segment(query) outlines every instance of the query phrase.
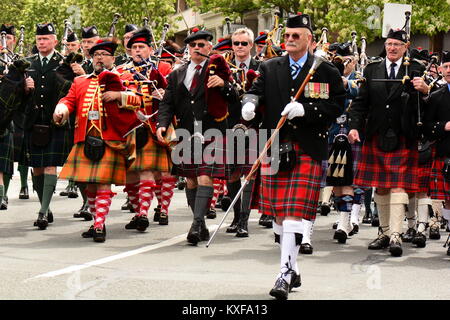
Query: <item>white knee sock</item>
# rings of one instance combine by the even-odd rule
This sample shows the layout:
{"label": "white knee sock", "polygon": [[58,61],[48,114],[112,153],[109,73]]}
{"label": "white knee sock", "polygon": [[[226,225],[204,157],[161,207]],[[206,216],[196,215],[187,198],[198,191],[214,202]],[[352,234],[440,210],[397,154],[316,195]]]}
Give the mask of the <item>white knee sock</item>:
{"label": "white knee sock", "polygon": [[299,272],[297,264],[297,258],[299,250],[300,245],[296,243],[296,238],[295,233],[300,234],[302,231],[302,225],[300,221],[290,220],[283,220],[283,240],[281,244],[281,253],[280,268],[280,272],[284,279],[289,283],[291,279],[291,273],[287,273],[288,269],[292,269],[298,274]]}
{"label": "white knee sock", "polygon": [[313,222],[309,220],[303,219],[302,218],[303,226],[303,233],[302,244],[309,243],[307,244],[311,244],[311,238],[313,226]]}
{"label": "white knee sock", "polygon": [[417,208],[418,216],[418,223],[419,221],[418,230],[416,231],[423,233],[425,230],[426,223],[428,222],[429,216],[429,205],[432,205],[432,200],[429,198],[421,198],[423,199],[418,199],[418,204]]}
{"label": "white knee sock", "polygon": [[407,213],[406,211],[406,216],[408,224],[408,228],[413,228],[415,229],[417,219],[416,210],[416,196],[411,197],[413,198],[409,198],[408,209]]}
{"label": "white knee sock", "polygon": [[351,218],[351,223],[353,224],[359,225],[359,215],[361,207],[361,204],[354,204],[352,205]]}

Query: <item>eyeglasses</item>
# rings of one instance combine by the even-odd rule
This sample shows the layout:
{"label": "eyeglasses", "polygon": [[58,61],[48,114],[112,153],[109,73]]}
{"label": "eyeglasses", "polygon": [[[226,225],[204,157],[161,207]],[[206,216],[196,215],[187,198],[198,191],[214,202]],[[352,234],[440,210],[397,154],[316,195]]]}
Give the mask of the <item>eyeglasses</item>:
{"label": "eyeglasses", "polygon": [[94,52],[93,57],[102,57],[102,58],[106,56],[112,56],[112,54],[102,53],[95,53]]}
{"label": "eyeglasses", "polygon": [[399,48],[405,45],[404,43],[385,43],[386,48],[387,47],[390,47]]}
{"label": "eyeglasses", "polygon": [[295,40],[299,40],[301,36],[301,34],[295,33],[285,33],[284,35],[284,39],[286,40],[290,38],[291,37]]}
{"label": "eyeglasses", "polygon": [[248,46],[249,42],[243,41],[234,41],[233,44],[234,46],[238,46],[240,45],[244,46]]}
{"label": "eyeglasses", "polygon": [[201,48],[205,47],[205,43],[190,42],[189,45],[191,48],[195,48],[196,46],[200,48]]}

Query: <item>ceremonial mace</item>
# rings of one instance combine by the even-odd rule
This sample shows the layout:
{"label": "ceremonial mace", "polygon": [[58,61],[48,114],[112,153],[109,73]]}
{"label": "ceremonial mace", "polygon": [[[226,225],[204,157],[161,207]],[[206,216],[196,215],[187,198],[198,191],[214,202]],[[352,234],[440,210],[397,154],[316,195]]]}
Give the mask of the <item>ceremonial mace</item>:
{"label": "ceremonial mace", "polygon": [[[287,118],[286,115],[281,117],[274,131],[269,139],[266,143],[262,152],[257,159],[253,165],[249,173],[246,177],[243,184],[235,197],[229,207],[222,219],[217,228],[212,235],[206,246],[208,248],[224,221],[236,202],[240,197],[244,189],[248,184],[255,173],[258,169],[261,163],[262,159],[265,155],[270,146],[284,124]],[[299,99],[303,92],[307,84],[315,73],[319,67],[324,61],[328,61],[326,52],[322,50],[317,50],[314,55],[314,61],[312,66],[302,84],[293,98],[291,102],[294,102]]]}

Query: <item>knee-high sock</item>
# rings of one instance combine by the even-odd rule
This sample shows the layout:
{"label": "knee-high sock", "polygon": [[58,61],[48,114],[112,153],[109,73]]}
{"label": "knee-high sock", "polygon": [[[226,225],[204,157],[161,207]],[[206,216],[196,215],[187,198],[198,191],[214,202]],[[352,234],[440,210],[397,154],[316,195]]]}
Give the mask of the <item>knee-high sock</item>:
{"label": "knee-high sock", "polygon": [[186,187],[185,192],[188,205],[191,209],[192,213],[194,213],[195,209],[195,202],[197,190],[197,187],[195,188],[190,189]]}
{"label": "knee-high sock", "polygon": [[21,187],[28,187],[27,181],[28,177],[28,171],[29,167],[28,166],[18,165],[18,170],[20,174]]}
{"label": "knee-high sock", "polygon": [[447,220],[447,226],[450,227],[450,209],[447,209],[443,208],[442,211],[442,217]]}
{"label": "knee-high sock", "polygon": [[375,193],[374,196],[374,200],[377,205],[377,209],[380,222],[380,225],[379,230],[385,235],[390,236],[390,224],[389,226],[390,218],[390,194],[382,195]]}
{"label": "knee-high sock", "polygon": [[281,248],[283,237],[283,227],[282,223],[281,225],[278,224],[274,221],[272,225],[274,236],[275,243],[277,243],[281,252]]}
{"label": "knee-high sock", "polygon": [[417,231],[423,233],[425,230],[429,217],[429,207],[432,206],[432,200],[429,198],[420,198],[422,199],[418,199],[417,203],[418,203],[417,207],[418,217],[418,222],[419,222]]}
{"label": "knee-high sock", "polygon": [[149,208],[150,208],[153,197],[153,190],[155,187],[155,182],[151,180],[142,180],[139,185],[139,211],[138,216],[147,216]]}
{"label": "knee-high sock", "polygon": [[303,231],[302,236],[303,234],[302,240],[302,244],[307,244],[305,243],[311,244],[311,238],[313,226],[313,221],[305,219],[302,219],[303,229]]}
{"label": "knee-high sock", "polygon": [[33,175],[32,178],[33,188],[36,192],[38,196],[39,201],[42,203],[42,196],[44,179],[44,175],[43,174],[41,175]]}
{"label": "knee-high sock", "polygon": [[324,187],[322,190],[321,199],[322,203],[324,203],[329,204],[330,202],[331,197],[332,193],[333,187]]}
{"label": "knee-high sock", "polygon": [[128,183],[124,189],[128,196],[129,203],[131,203],[131,205],[134,211],[137,213],[139,212],[139,182],[135,183]]}
{"label": "knee-high sock", "polygon": [[213,209],[214,209],[223,186],[222,182],[218,179],[213,179],[213,186],[214,190],[213,192],[213,196],[211,200],[210,208]]}
{"label": "knee-high sock", "polygon": [[242,195],[242,200],[241,204],[242,208],[242,212],[250,212],[251,210],[252,191],[253,191],[254,180],[250,180],[246,187],[244,189]]}
{"label": "knee-high sock", "polygon": [[176,186],[177,179],[174,177],[164,177],[162,178],[161,191],[161,213],[168,214],[168,209],[170,205],[174,193],[174,189]]}
{"label": "knee-high sock", "polygon": [[110,207],[114,193],[108,190],[98,190],[96,194],[95,205],[95,213],[94,228],[98,228],[102,229],[105,223],[106,217],[109,213]]}
{"label": "knee-high sock", "polygon": [[285,280],[290,283],[292,273],[286,273],[287,269],[292,269],[298,274],[297,258],[299,250],[300,244],[297,239],[296,234],[301,234],[303,230],[301,221],[289,220],[284,220],[282,228],[283,230],[283,240],[281,244],[281,253],[280,268],[280,272]]}
{"label": "knee-high sock", "polygon": [[162,186],[163,180],[161,179],[155,181],[154,193],[158,203],[158,206],[162,207]]}
{"label": "knee-high sock", "polygon": [[200,185],[199,187],[198,185],[195,201],[194,215],[194,219],[197,223],[201,222],[200,223],[204,222],[204,217],[208,210],[213,193],[214,188],[211,186],[204,186]]}
{"label": "knee-high sock", "polygon": [[408,224],[408,228],[414,228],[415,230],[417,217],[416,212],[416,196],[414,195],[413,197],[409,198],[408,207],[408,211],[406,212],[406,216]]}
{"label": "knee-high sock", "polygon": [[89,208],[90,213],[94,216],[95,216],[96,210],[96,197],[97,193],[95,192],[91,192],[87,190],[87,188],[86,187],[85,191]]}
{"label": "knee-high sock", "polygon": [[351,215],[354,198],[353,196],[349,195],[343,195],[339,197],[335,197],[335,205],[337,209],[340,213],[340,219],[338,224],[337,229],[345,231],[348,234],[353,229],[351,223],[350,217]]}
{"label": "knee-high sock", "polygon": [[4,185],[0,185],[0,201],[5,195],[5,190]]}
{"label": "knee-high sock", "polygon": [[390,217],[389,224],[391,232],[391,238],[396,235],[400,235],[403,230],[402,225],[403,227],[403,222],[405,215],[405,209],[409,202],[408,193],[391,193],[390,198]]}
{"label": "knee-high sock", "polygon": [[47,213],[54,191],[56,187],[57,181],[57,177],[56,175],[48,174],[44,174],[44,179],[42,197],[41,207],[39,211],[42,213]]}
{"label": "knee-high sock", "polygon": [[[242,181],[238,180],[236,181],[227,183],[228,194],[228,198],[229,197],[233,200],[239,191],[241,187],[241,182]],[[241,211],[241,198],[239,198],[236,202],[233,207],[234,213],[234,220],[238,222],[239,218]]]}
{"label": "knee-high sock", "polygon": [[11,175],[7,174],[4,174],[3,178],[4,186],[4,196],[7,196],[7,193],[9,188],[11,177],[12,179]]}

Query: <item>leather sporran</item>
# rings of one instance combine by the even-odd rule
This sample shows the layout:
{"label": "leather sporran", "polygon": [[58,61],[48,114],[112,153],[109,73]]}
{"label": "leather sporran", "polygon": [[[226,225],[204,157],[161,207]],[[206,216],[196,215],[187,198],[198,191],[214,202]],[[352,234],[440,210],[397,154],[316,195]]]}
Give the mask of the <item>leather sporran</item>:
{"label": "leather sporran", "polygon": [[378,147],[381,151],[388,152],[392,152],[398,149],[399,145],[399,138],[398,136],[392,128],[389,128],[385,133],[379,136]]}
{"label": "leather sporran", "polygon": [[49,125],[39,125],[35,124],[32,128],[31,137],[31,142],[34,146],[39,147],[44,147],[48,145],[51,139],[51,129]]}
{"label": "leather sporran", "polygon": [[[278,164],[278,171],[288,171],[292,170],[295,166],[296,162],[296,153],[293,147],[293,146],[292,142],[286,142],[284,143],[280,143],[279,148],[278,157],[279,155]],[[276,161],[274,157],[272,157],[272,161]]]}
{"label": "leather sporran", "polygon": [[147,144],[149,137],[147,128],[144,126],[142,126],[136,129],[136,149],[141,149]]}
{"label": "leather sporran", "polygon": [[103,157],[105,152],[105,143],[101,138],[92,136],[86,136],[84,147],[84,153],[87,158],[94,162],[96,162],[100,161]]}
{"label": "leather sporran", "polygon": [[432,155],[431,144],[429,141],[419,141],[418,145],[419,157],[419,164],[425,164],[429,163],[432,159]]}

